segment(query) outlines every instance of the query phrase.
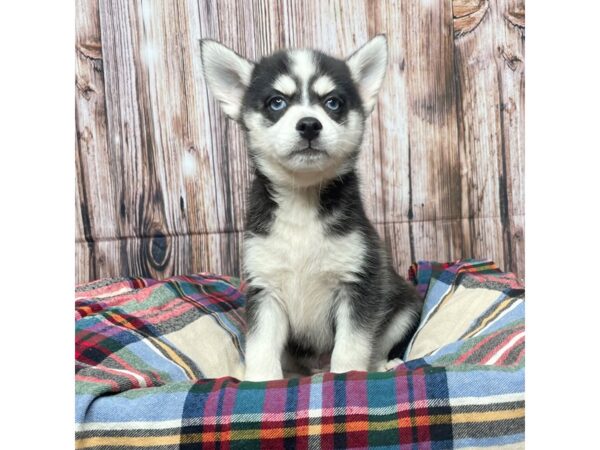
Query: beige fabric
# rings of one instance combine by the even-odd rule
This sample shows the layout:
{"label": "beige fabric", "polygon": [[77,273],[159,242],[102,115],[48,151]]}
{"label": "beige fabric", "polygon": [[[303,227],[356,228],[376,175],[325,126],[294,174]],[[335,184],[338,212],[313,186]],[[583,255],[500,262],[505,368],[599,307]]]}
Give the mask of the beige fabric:
{"label": "beige fabric", "polygon": [[[457,341],[467,330],[471,324],[489,308],[498,297],[499,291],[481,288],[467,288],[460,286],[447,295],[416,336],[407,359],[410,360],[422,357],[445,345]],[[215,378],[223,376],[231,376],[242,379],[244,372],[244,366],[229,334],[219,326],[211,316],[204,316],[181,329],[164,336],[169,340],[179,349],[189,357],[200,367],[207,378]]]}
{"label": "beige fabric", "polygon": [[[524,442],[517,442],[519,443],[514,443],[503,445],[498,445],[491,447],[485,447],[488,449],[493,450],[491,449],[508,450],[521,450],[525,449],[525,445]],[[482,447],[464,447],[463,450],[481,450]]]}
{"label": "beige fabric", "polygon": [[243,377],[244,369],[237,350],[231,337],[211,316],[203,316],[178,331],[164,335],[171,342],[183,353],[194,361],[202,371],[206,378],[216,378],[224,376],[231,376],[239,379]]}
{"label": "beige fabric", "polygon": [[424,326],[417,334],[407,359],[410,360],[422,357],[443,346],[456,341],[463,335],[474,320],[493,304],[499,294],[497,290],[468,288],[460,286],[444,299]]}

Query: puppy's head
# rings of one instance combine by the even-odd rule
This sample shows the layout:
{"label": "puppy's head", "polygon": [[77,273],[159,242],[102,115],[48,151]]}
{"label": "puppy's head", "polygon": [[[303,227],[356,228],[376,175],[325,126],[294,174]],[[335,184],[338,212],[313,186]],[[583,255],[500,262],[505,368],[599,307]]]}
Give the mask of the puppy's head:
{"label": "puppy's head", "polygon": [[344,61],[313,50],[292,50],[278,52],[263,58],[257,63],[249,61],[215,41],[201,40],[203,66],[206,81],[227,115],[242,124],[246,131],[251,156],[258,168],[275,183],[297,186],[309,186],[339,175],[353,166],[362,138],[365,120],[372,110],[384,77],[387,60],[386,38],[379,34]]}

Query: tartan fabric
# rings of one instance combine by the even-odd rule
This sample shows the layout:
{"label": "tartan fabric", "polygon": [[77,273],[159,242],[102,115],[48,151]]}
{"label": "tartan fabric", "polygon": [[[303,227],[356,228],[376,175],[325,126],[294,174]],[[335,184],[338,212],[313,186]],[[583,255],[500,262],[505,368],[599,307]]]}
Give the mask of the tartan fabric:
{"label": "tartan fabric", "polygon": [[445,264],[421,262],[411,268],[412,279],[426,296],[422,320],[405,356],[420,345],[433,331],[428,326],[452,309],[452,301],[460,295],[470,301],[484,291],[492,300],[484,305],[482,313],[466,320],[464,329],[454,330],[458,338],[384,373],[351,372],[346,374],[325,374],[260,383],[242,382],[232,377],[206,378],[204,362],[183,349],[175,338],[199,320],[207,319],[223,330],[223,340],[239,351],[240,362],[244,343],[243,298],[238,279],[208,274],[174,277],[163,281],[135,278],[103,280],[76,288],[76,448],[113,449],[136,448],[159,449],[237,449],[352,448],[436,449],[486,447],[522,448],[524,437],[524,288],[512,274],[503,273],[490,261],[468,260]]}

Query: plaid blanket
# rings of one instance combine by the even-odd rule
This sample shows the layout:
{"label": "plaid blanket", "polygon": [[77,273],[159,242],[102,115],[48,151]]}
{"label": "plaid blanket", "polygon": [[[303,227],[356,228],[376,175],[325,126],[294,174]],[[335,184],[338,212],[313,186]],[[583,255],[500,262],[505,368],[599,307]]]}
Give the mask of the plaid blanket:
{"label": "plaid blanket", "polygon": [[164,281],[136,278],[102,280],[77,287],[76,296],[76,448],[114,449],[133,448],[162,449],[213,448],[232,449],[356,448],[431,449],[487,447],[512,449],[524,446],[524,288],[512,274],[503,273],[490,261],[467,260],[446,264],[423,262],[411,266],[410,276],[426,299],[421,323],[404,356],[407,361],[391,371],[380,373],[354,372],[343,374],[322,373],[313,376],[258,383],[237,381],[243,371],[244,323],[243,319],[244,297],[238,279],[210,274],[173,277]]}

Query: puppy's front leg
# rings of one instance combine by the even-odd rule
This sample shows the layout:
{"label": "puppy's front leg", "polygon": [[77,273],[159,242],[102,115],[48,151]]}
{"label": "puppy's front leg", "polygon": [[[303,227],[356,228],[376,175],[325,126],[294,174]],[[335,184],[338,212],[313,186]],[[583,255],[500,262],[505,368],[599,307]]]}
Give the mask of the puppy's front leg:
{"label": "puppy's front leg", "polygon": [[335,341],[331,359],[331,372],[340,373],[347,372],[353,370],[365,371],[368,370],[372,351],[372,337],[370,333],[363,329],[353,320],[348,300],[343,300],[339,305],[335,316],[336,324]]}
{"label": "puppy's front leg", "polygon": [[257,294],[248,297],[248,332],[246,340],[246,349],[245,360],[246,364],[245,381],[263,381],[283,378],[281,363],[281,355],[287,340],[289,326],[287,317],[275,299],[263,290],[259,290]]}

